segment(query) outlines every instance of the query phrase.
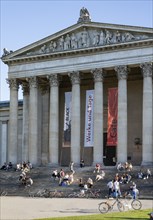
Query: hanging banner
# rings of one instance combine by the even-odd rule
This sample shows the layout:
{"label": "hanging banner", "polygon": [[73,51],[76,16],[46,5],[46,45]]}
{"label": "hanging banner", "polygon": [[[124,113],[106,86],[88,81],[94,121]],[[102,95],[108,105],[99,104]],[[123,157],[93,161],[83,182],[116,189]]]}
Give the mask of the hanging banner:
{"label": "hanging banner", "polygon": [[93,146],[93,119],[94,103],[94,90],[87,90],[86,93],[86,103],[85,120],[85,129],[84,142],[84,146],[87,147]]}
{"label": "hanging banner", "polygon": [[109,88],[108,93],[108,121],[107,138],[107,146],[117,146],[117,125],[118,109],[118,88]]}
{"label": "hanging banner", "polygon": [[71,104],[72,96],[72,92],[65,92],[65,101],[64,116],[64,128],[63,147],[70,147],[71,141]]}

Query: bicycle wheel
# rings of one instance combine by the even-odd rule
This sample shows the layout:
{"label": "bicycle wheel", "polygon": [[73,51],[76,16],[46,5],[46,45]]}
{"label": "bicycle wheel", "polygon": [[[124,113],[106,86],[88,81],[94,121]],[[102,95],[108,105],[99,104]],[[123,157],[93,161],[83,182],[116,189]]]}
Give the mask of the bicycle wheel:
{"label": "bicycle wheel", "polygon": [[76,196],[78,196],[78,198],[85,198],[85,194],[80,193]]}
{"label": "bicycle wheel", "polygon": [[123,212],[125,208],[123,203],[119,202],[118,201],[117,206],[119,211],[122,212]]}
{"label": "bicycle wheel", "polygon": [[32,198],[34,197],[34,193],[29,191],[28,193],[29,197],[33,197]]}
{"label": "bicycle wheel", "polygon": [[100,203],[98,208],[101,213],[107,213],[109,210],[109,205],[105,202],[101,202],[103,203]]}
{"label": "bicycle wheel", "polygon": [[1,191],[1,196],[6,196],[7,194],[6,190],[5,192],[4,190],[2,193]]}
{"label": "bicycle wheel", "polygon": [[140,200],[136,199],[132,201],[131,205],[134,210],[140,210],[142,206],[142,202],[141,204]]}
{"label": "bicycle wheel", "polygon": [[71,194],[70,195],[69,193],[68,198],[75,198],[76,196],[76,192],[75,194],[73,193]]}

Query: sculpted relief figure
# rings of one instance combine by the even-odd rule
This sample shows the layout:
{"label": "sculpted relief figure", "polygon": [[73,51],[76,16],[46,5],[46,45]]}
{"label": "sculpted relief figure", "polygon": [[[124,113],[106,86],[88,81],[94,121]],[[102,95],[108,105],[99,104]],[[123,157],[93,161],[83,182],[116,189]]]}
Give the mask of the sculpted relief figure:
{"label": "sculpted relief figure", "polygon": [[111,42],[112,36],[110,32],[111,31],[106,30],[106,34],[105,39],[106,44],[110,44]]}
{"label": "sculpted relief figure", "polygon": [[104,43],[104,34],[103,30],[101,30],[99,40],[99,45],[103,45]]}
{"label": "sculpted relief figure", "polygon": [[45,53],[46,52],[46,48],[47,48],[45,44],[40,48],[39,53]]}
{"label": "sculpted relief figure", "polygon": [[57,44],[56,41],[53,41],[53,50],[54,52],[57,48]]}
{"label": "sculpted relief figure", "polygon": [[81,34],[81,39],[80,37],[81,45],[79,46],[83,47],[87,47],[88,45],[88,33],[84,27],[84,30]]}
{"label": "sculpted relief figure", "polygon": [[49,48],[50,52],[54,52],[56,50],[57,46],[56,42],[55,41],[51,41],[49,45]]}
{"label": "sculpted relief figure", "polygon": [[117,31],[116,34],[116,42],[118,43],[122,41],[122,37],[119,31]]}
{"label": "sculpted relief figure", "polygon": [[136,38],[130,33],[128,32],[126,33],[125,33],[124,37],[124,41],[130,41]]}
{"label": "sculpted relief figure", "polygon": [[49,45],[49,49],[51,53],[52,52],[54,47],[53,46],[53,41],[51,41]]}
{"label": "sculpted relief figure", "polygon": [[99,34],[98,33],[94,33],[93,38],[93,45],[96,46],[99,44]]}
{"label": "sculpted relief figure", "polygon": [[59,44],[60,50],[64,50],[64,37],[62,36],[59,40]]}
{"label": "sculpted relief figure", "polygon": [[74,33],[72,33],[71,38],[71,48],[73,49],[77,49],[78,45],[78,41],[77,38]]}
{"label": "sculpted relief figure", "polygon": [[70,34],[67,34],[65,40],[64,45],[64,49],[67,50],[71,48],[71,39],[69,35]]}

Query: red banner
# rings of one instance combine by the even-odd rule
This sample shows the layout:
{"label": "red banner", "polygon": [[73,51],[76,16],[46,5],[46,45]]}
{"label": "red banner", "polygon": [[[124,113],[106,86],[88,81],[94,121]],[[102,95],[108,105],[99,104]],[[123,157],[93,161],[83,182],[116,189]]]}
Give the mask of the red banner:
{"label": "red banner", "polygon": [[107,146],[117,146],[117,125],[118,109],[118,88],[109,88],[108,93],[108,122],[107,139]]}

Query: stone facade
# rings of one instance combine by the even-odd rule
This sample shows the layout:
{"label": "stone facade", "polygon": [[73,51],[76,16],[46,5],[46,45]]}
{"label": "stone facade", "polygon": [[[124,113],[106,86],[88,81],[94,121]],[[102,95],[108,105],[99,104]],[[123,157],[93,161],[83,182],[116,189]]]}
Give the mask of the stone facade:
{"label": "stone facade", "polygon": [[[153,30],[149,28],[107,24],[92,22],[88,11],[83,9],[80,13],[80,18],[76,24],[39,41],[13,52],[5,50],[1,60],[9,66],[8,77],[8,82],[10,89],[10,105],[6,110],[3,105],[0,108],[0,131],[1,143],[0,147],[1,155],[0,161],[1,165],[5,160],[15,163],[25,160],[29,160],[34,164],[54,164],[68,165],[72,159],[75,164],[79,164],[81,158],[84,158],[86,164],[91,165],[97,163],[103,163],[106,165],[112,165],[114,157],[118,163],[128,161],[136,165],[153,163],[153,93],[152,70]],[[110,147],[106,146],[108,108],[108,88],[118,87],[118,145]],[[85,113],[85,105],[86,99],[85,95],[87,90],[94,90],[94,145],[90,147],[84,147]],[[63,147],[64,107],[65,98],[64,93],[72,91],[71,122],[71,145],[68,147]],[[23,89],[23,107],[18,106],[18,88],[21,85]]]}

